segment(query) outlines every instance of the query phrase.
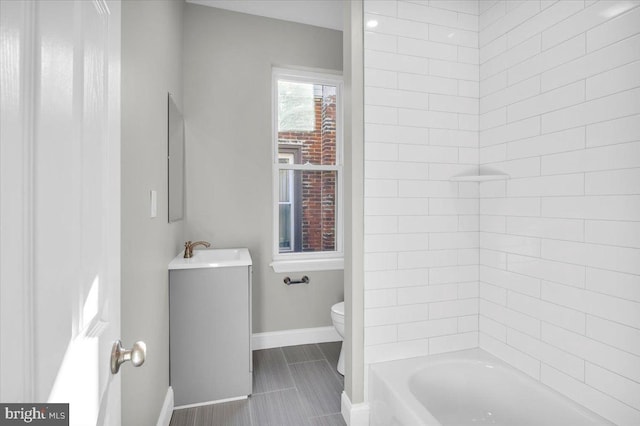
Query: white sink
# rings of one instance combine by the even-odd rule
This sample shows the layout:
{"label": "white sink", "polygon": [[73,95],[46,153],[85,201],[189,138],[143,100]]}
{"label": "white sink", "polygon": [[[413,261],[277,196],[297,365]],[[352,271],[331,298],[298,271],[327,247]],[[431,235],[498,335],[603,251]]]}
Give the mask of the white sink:
{"label": "white sink", "polygon": [[245,266],[252,265],[252,260],[247,248],[235,248],[233,249],[197,249],[193,250],[193,256],[187,259],[183,257],[184,252],[180,252],[169,264],[169,270],[203,268],[217,268],[239,266]]}

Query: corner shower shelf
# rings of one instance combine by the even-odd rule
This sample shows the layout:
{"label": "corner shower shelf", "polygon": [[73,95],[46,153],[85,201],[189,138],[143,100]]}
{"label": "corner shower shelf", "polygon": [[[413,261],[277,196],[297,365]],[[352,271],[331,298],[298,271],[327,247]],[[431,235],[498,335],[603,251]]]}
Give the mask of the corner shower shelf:
{"label": "corner shower shelf", "polygon": [[455,176],[450,179],[451,181],[464,182],[479,182],[499,180],[505,180],[509,179],[509,175],[505,174],[488,174],[484,175],[473,175]]}

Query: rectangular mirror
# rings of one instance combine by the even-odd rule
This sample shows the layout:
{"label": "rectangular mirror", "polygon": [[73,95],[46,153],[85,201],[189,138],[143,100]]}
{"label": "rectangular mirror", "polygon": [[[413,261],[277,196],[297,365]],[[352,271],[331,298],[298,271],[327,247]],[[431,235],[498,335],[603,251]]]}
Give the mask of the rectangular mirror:
{"label": "rectangular mirror", "polygon": [[170,92],[168,95],[168,221],[171,223],[182,219],[184,211],[185,149],[184,124],[183,117]]}

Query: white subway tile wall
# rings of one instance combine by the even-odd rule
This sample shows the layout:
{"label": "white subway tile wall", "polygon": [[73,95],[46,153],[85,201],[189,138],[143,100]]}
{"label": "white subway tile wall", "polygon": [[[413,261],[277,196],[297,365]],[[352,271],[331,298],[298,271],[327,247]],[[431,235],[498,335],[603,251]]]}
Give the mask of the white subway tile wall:
{"label": "white subway tile wall", "polygon": [[480,71],[480,168],[502,171],[512,176],[507,182],[480,184],[480,260],[479,345],[537,379],[620,425],[640,424],[640,1],[536,1],[514,2],[500,1],[480,1],[479,17]]}
{"label": "white subway tile wall", "polygon": [[[364,0],[365,22],[376,19],[378,26],[365,31],[365,364],[481,346],[528,374],[618,424],[640,424],[640,116],[640,0],[478,0]],[[479,183],[450,182],[451,176],[478,173],[509,173],[510,180]]]}
{"label": "white subway tile wall", "polygon": [[449,181],[453,175],[478,173],[479,155],[479,95],[478,2],[474,0],[452,1],[394,1],[365,0],[364,4],[365,22],[375,20],[379,25],[365,30],[365,362],[370,363],[469,348],[478,347],[479,189],[477,183],[462,183]]}

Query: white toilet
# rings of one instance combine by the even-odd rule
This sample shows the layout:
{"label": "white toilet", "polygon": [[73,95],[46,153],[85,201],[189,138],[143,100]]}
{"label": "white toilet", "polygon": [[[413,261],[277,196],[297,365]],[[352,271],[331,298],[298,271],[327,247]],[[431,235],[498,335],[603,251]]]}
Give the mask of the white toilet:
{"label": "white toilet", "polygon": [[[345,327],[344,322],[344,302],[339,302],[331,307],[331,316],[333,324],[339,335],[344,338]],[[344,349],[342,345],[337,366],[337,371],[342,375],[344,375]]]}

